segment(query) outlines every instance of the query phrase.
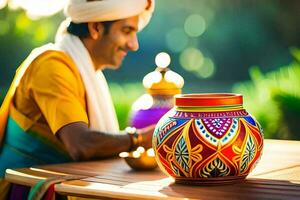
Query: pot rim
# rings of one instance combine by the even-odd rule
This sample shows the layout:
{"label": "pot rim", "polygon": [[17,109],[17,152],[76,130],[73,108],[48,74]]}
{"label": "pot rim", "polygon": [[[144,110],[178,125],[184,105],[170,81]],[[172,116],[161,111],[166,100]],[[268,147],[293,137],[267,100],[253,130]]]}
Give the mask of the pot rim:
{"label": "pot rim", "polygon": [[224,107],[233,106],[242,106],[243,104],[243,95],[234,93],[193,93],[189,94],[185,94],[177,95],[175,97],[175,106],[182,107],[213,107],[217,106],[219,107],[226,106]]}

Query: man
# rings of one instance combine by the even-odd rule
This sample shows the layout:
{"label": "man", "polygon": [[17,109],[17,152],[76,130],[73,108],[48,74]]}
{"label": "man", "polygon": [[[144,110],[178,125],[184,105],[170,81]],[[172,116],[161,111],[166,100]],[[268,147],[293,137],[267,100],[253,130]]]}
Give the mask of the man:
{"label": "man", "polygon": [[[86,160],[113,156],[123,151],[129,151],[139,146],[150,147],[152,138],[153,126],[136,131],[132,128],[127,131],[120,132],[106,81],[101,71],[108,68],[113,69],[118,69],[128,52],[138,50],[137,32],[148,24],[154,7],[154,0],[111,0],[101,1],[71,0],[66,7],[66,14],[72,21],[65,32],[59,33],[55,44],[46,45],[33,51],[20,67],[5,99],[1,107],[0,124],[0,139],[1,143],[0,158],[0,177],[3,177],[7,168],[27,167],[37,165]],[[4,180],[0,181],[0,191],[7,190],[7,184]]]}

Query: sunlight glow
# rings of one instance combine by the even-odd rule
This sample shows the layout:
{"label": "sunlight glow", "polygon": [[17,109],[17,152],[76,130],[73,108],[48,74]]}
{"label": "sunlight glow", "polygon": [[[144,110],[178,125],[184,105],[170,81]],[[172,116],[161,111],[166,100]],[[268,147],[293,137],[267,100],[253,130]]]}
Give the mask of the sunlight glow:
{"label": "sunlight glow", "polygon": [[20,7],[25,10],[26,10],[27,15],[32,19],[33,19],[44,16],[50,16],[55,14],[63,9],[67,1],[68,0],[10,0],[9,3],[10,8],[14,9]]}
{"label": "sunlight glow", "polygon": [[152,96],[148,94],[144,94],[135,101],[132,106],[132,110],[136,111],[141,110],[146,110],[152,107],[153,103],[153,98]]}
{"label": "sunlight glow", "polygon": [[8,2],[8,6],[10,10],[15,10],[19,8],[19,1],[21,0],[9,0]]}
{"label": "sunlight glow", "polygon": [[[153,180],[149,181],[135,182],[132,180],[126,185],[118,185],[105,183],[95,182],[88,182],[88,184],[84,186],[85,191],[95,190],[98,192],[103,194],[103,192],[107,194],[109,193],[111,194],[115,194],[120,197],[119,195],[127,196],[128,198],[128,195],[132,196],[132,195],[149,199],[155,197],[155,199],[162,198],[167,199],[168,196],[162,192],[160,191],[164,188],[169,185],[173,183],[175,181],[171,178],[165,178],[163,179]],[[68,183],[65,183],[64,186],[66,188],[71,187],[73,186],[68,185]],[[61,187],[58,184],[57,188]],[[143,189],[140,187],[143,186]]]}
{"label": "sunlight glow", "polygon": [[[174,182],[174,179],[170,177],[166,178],[160,179],[148,181],[144,181],[132,183],[127,184],[127,185],[123,187],[127,190],[133,188],[139,188],[142,184],[145,188],[149,187],[152,189],[150,190],[140,190],[138,191],[144,195],[148,195],[148,192],[153,198],[153,196],[158,197],[167,197],[166,194],[161,193],[162,190]],[[134,190],[136,191],[138,190]],[[136,193],[138,192],[134,192]],[[157,199],[156,197],[155,199]]]}
{"label": "sunlight glow", "polygon": [[40,172],[53,174],[60,175],[67,175],[69,174],[58,172],[52,171],[44,169],[34,168],[35,167],[30,167],[30,170]]}
{"label": "sunlight glow", "polygon": [[0,9],[4,8],[7,4],[7,1],[9,0],[0,0]]}

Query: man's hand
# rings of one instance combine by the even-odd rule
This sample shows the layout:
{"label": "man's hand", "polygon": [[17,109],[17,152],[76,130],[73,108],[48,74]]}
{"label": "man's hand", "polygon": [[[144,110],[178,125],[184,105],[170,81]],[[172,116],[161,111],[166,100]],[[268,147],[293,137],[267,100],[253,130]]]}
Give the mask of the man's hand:
{"label": "man's hand", "polygon": [[147,149],[152,147],[152,138],[155,127],[155,125],[151,125],[142,129],[138,129],[138,134],[141,134],[142,138],[140,146],[142,146]]}

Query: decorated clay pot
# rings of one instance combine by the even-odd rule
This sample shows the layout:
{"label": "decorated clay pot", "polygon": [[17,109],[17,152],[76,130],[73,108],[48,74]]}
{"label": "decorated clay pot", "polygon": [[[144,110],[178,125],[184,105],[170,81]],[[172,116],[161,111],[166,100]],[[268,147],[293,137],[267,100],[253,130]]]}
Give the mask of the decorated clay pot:
{"label": "decorated clay pot", "polygon": [[227,94],[215,93],[213,94],[191,94],[175,96],[175,106],[159,120],[153,135],[153,146],[158,164],[164,173],[174,178],[176,183],[201,184],[215,184],[232,182],[244,179],[256,165],[262,153],[263,145],[263,134],[259,124],[243,107],[243,99],[242,95],[236,94]]}

